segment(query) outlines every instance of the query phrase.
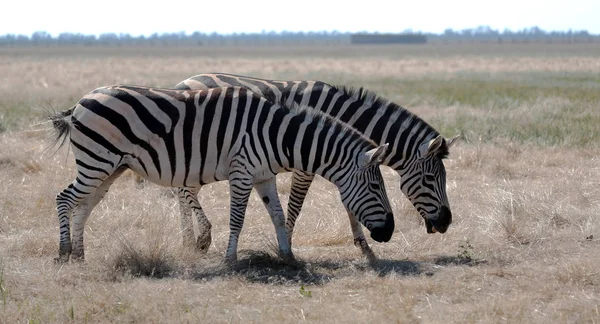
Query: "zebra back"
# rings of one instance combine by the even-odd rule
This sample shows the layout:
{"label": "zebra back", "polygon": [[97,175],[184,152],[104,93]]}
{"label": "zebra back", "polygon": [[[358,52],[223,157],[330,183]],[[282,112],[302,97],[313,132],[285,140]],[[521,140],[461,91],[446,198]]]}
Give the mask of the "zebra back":
{"label": "zebra back", "polygon": [[[403,168],[402,162],[417,154],[419,150],[419,146],[441,136],[438,132],[425,121],[410,111],[393,102],[379,96],[373,92],[362,88],[355,88],[344,86],[336,86],[320,81],[287,81],[262,79],[223,73],[196,75],[177,84],[173,89],[207,89],[226,86],[237,86],[245,88],[264,96],[273,102],[280,102],[289,107],[295,104],[319,110],[353,127],[376,143],[390,143],[390,149],[383,163],[395,169]],[[446,158],[448,154],[448,145],[443,145],[437,153],[440,158]]]}

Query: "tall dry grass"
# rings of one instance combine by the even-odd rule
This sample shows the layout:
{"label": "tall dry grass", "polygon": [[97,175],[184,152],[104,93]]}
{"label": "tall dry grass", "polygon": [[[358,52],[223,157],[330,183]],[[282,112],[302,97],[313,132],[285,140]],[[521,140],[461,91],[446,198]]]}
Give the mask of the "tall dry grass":
{"label": "tall dry grass", "polygon": [[[554,53],[519,47],[495,54],[492,50],[450,48],[447,55],[437,49],[422,53],[396,47],[361,48],[353,61],[335,49],[307,49],[302,57],[283,49],[257,50],[246,55],[227,49],[188,52],[148,49],[146,54],[103,50],[21,52],[16,56],[4,50],[0,56],[0,73],[7,76],[0,87],[0,113],[6,129],[0,138],[0,322],[62,323],[67,322],[308,322],[493,323],[591,323],[600,321],[600,247],[598,217],[600,210],[600,165],[598,146],[591,141],[573,148],[570,141],[548,141],[546,135],[527,134],[511,138],[513,121],[542,120],[548,112],[563,114],[562,107],[535,94],[548,80],[543,69],[556,64],[565,76],[579,76],[598,65],[597,55],[587,47],[573,53],[562,47]],[[240,243],[240,262],[232,270],[221,264],[228,238],[228,186],[222,181],[202,188],[199,201],[213,224],[213,243],[205,256],[182,250],[177,201],[170,190],[146,183],[142,188],[128,177],[118,180],[85,224],[86,263],[58,265],[53,262],[58,250],[58,225],[53,197],[74,178],[74,161],[67,149],[43,152],[49,141],[27,126],[34,122],[27,107],[46,107],[49,101],[58,109],[66,108],[90,89],[108,83],[140,83],[169,85],[196,73],[222,71],[268,77],[309,78],[362,81],[376,92],[404,98],[415,106],[407,106],[452,137],[460,114],[471,116],[463,125],[468,139],[453,149],[447,162],[448,192],[455,220],[447,234],[427,235],[418,215],[400,191],[397,175],[388,168],[382,167],[398,226],[389,244],[370,243],[380,260],[371,266],[353,245],[346,215],[333,185],[320,179],[312,187],[294,236],[294,252],[305,264],[299,267],[287,267],[276,258],[274,228],[258,196],[252,195]],[[410,77],[419,89],[420,79],[449,80],[464,78],[465,67],[445,72],[431,69],[454,60],[468,66],[470,56],[474,58],[471,68],[483,74],[490,69],[489,82],[500,82],[510,74],[534,84],[520,104],[505,105],[498,99],[485,108],[466,100],[447,103],[437,85],[421,93],[402,93],[403,72],[392,72],[391,66],[409,66],[414,59],[424,66]],[[290,175],[277,178],[283,205],[288,201]],[[594,114],[597,101],[586,104],[577,101],[569,106],[572,111]],[[575,140],[584,138],[569,121],[563,131]],[[564,65],[565,60],[583,60],[584,65]],[[597,80],[575,81],[597,88]],[[498,91],[510,99],[512,86]],[[474,94],[475,81],[462,91]],[[478,81],[482,76],[469,73],[467,77]],[[364,57],[372,52],[377,59]],[[485,137],[485,129],[495,129]]]}

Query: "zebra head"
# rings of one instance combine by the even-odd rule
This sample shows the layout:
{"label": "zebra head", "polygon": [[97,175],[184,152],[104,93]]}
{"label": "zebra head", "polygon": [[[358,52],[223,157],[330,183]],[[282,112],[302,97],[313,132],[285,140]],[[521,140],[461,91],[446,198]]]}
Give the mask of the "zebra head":
{"label": "zebra head", "polygon": [[411,159],[408,166],[399,171],[401,178],[401,191],[407,196],[424,220],[428,233],[445,233],[452,222],[452,215],[446,192],[446,171],[442,160],[447,157],[450,148],[460,136],[457,136],[449,140],[444,139],[440,134],[435,138],[425,142],[420,145],[415,156]]}
{"label": "zebra head", "polygon": [[391,239],[395,225],[392,210],[385,190],[383,178],[379,166],[383,159],[389,144],[385,144],[376,148],[360,153],[357,158],[353,159],[356,164],[352,169],[349,179],[342,179],[339,184],[341,199],[348,211],[371,232],[371,237],[378,242],[386,242]]}

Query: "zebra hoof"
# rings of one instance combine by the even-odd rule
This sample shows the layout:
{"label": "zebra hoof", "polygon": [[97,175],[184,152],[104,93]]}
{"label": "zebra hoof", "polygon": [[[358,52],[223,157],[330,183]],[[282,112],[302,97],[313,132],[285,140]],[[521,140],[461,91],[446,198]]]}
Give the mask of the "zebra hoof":
{"label": "zebra hoof", "polygon": [[197,252],[203,253],[207,253],[208,250],[212,241],[212,239],[210,234],[210,232],[208,236],[204,238],[198,237],[195,248]]}
{"label": "zebra hoof", "polygon": [[69,255],[59,255],[59,257],[53,259],[56,264],[64,264],[69,262]]}
{"label": "zebra hoof", "polygon": [[294,270],[298,270],[303,269],[306,267],[306,263],[297,259],[293,258],[292,260],[284,260],[286,266],[289,267]]}
{"label": "zebra hoof", "polygon": [[71,259],[73,262],[80,263],[84,262],[84,255],[83,251],[79,252],[75,252],[71,254]]}
{"label": "zebra hoof", "polygon": [[285,253],[281,253],[281,252],[279,253],[281,258],[284,262],[285,263],[291,265],[295,265],[299,264],[292,252]]}
{"label": "zebra hoof", "polygon": [[235,256],[227,256],[224,261],[224,265],[228,268],[231,269],[235,269],[237,264],[237,255],[233,255]]}
{"label": "zebra hoof", "polygon": [[377,256],[374,254],[372,250],[368,250],[370,251],[368,252],[363,251],[363,253],[367,258],[369,263],[372,265],[376,264],[378,260]]}
{"label": "zebra hoof", "polygon": [[59,249],[59,256],[53,260],[55,263],[60,264],[68,263],[70,259],[72,251],[70,244],[66,246],[60,246]]}
{"label": "zebra hoof", "polygon": [[370,263],[373,263],[377,261],[377,257],[369,246],[365,238],[363,237],[361,238],[355,238],[354,241],[354,245],[359,248],[360,248],[363,255],[367,258]]}
{"label": "zebra hoof", "polygon": [[72,262],[77,263],[84,263],[85,259],[84,256],[80,256],[76,257],[72,256],[71,258]]}

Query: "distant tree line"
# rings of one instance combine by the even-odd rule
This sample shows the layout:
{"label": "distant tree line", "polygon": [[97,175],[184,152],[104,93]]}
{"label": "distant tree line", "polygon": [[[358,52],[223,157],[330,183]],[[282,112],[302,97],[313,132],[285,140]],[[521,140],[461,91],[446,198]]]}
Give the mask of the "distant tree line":
{"label": "distant tree line", "polygon": [[416,34],[412,33],[392,34],[383,34],[361,33],[351,34],[350,40],[351,44],[393,44],[391,43],[400,44],[423,44],[427,42],[427,38],[426,35]]}
{"label": "distant tree line", "polygon": [[[64,33],[54,36],[44,31],[39,31],[29,35],[22,35],[8,34],[0,36],[0,46],[58,46],[62,45],[91,46],[201,46],[262,45],[302,45],[325,44],[350,44],[353,33],[332,31],[308,32],[272,32],[221,34],[196,32],[189,34],[183,32],[133,36],[126,34],[107,33],[99,35],[87,35],[79,33]],[[506,30],[502,31],[495,30],[486,25],[475,28],[456,30],[448,29],[440,34],[416,32],[409,30],[402,31],[404,35],[418,35],[425,36],[428,43],[461,43],[465,42],[478,43],[482,42],[509,43],[546,42],[567,43],[600,42],[600,35],[593,35],[584,30],[576,31],[545,31],[537,27],[533,27],[517,31]],[[359,33],[377,35],[380,33]]]}
{"label": "distant tree line", "polygon": [[443,42],[496,42],[500,43],[507,42],[517,43],[540,42],[573,43],[592,42],[596,42],[600,41],[600,35],[593,35],[584,30],[574,31],[570,30],[566,31],[545,31],[536,26],[517,31],[513,31],[506,29],[502,32],[492,29],[488,26],[480,26],[476,28],[465,29],[458,31],[447,29],[440,35],[429,35],[431,40]]}

